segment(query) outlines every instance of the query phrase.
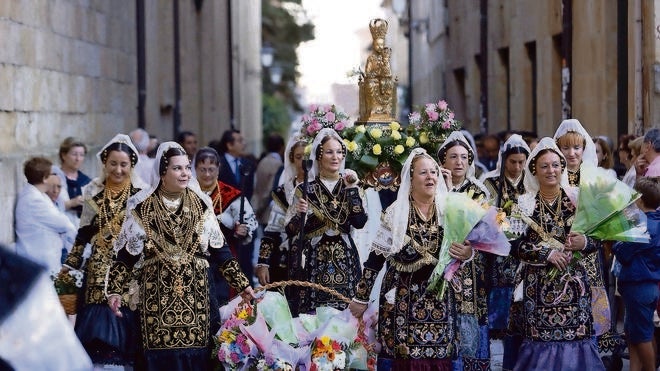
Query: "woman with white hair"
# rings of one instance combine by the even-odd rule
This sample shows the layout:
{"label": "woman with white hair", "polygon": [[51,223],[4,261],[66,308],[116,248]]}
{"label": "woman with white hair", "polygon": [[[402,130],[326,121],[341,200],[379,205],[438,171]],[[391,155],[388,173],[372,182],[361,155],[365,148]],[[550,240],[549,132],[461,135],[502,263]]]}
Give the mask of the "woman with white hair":
{"label": "woman with white hair", "polygon": [[518,198],[519,215],[527,225],[527,229],[520,238],[513,243],[511,254],[521,259],[521,267],[517,280],[521,286],[515,290],[514,299],[521,302],[524,339],[513,370],[605,370],[593,338],[590,281],[586,269],[580,262],[597,251],[599,243],[584,235],[570,232],[576,209],[576,190],[568,186],[564,170],[568,163],[552,138],[543,138],[530,154],[525,167],[525,184],[527,192]]}
{"label": "woman with white hair", "polygon": [[[335,290],[348,298],[355,295],[355,286],[360,277],[361,270],[359,254],[351,233],[354,228],[360,229],[367,223],[367,217],[358,185],[358,178],[354,171],[344,169],[346,148],[340,136],[332,129],[324,128],[318,132],[312,144],[311,153],[313,163],[310,172],[311,181],[308,186],[307,195],[303,194],[302,186],[298,186],[287,216],[287,233],[292,237],[289,270],[295,273],[294,279],[316,283]],[[327,293],[300,287],[294,297],[297,302],[293,309],[294,314],[311,312],[320,306],[331,306],[343,310],[347,305],[338,298]],[[305,226],[301,234],[301,222]]]}

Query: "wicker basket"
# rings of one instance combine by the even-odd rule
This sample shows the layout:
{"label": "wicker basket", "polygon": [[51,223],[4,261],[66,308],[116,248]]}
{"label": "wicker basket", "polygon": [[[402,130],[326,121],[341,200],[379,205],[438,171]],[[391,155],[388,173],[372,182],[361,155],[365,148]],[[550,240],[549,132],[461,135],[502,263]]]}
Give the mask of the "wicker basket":
{"label": "wicker basket", "polygon": [[334,296],[348,304],[352,301],[351,300],[335,290],[315,283],[304,281],[289,280],[287,281],[280,281],[271,283],[255,288],[254,291],[256,292],[264,290],[268,290],[273,288],[291,286],[300,286],[317,290],[322,291]]}
{"label": "wicker basket", "polygon": [[63,295],[58,295],[60,301],[62,306],[63,306],[64,310],[67,315],[72,315],[76,314],[77,295],[75,294],[61,294]]}

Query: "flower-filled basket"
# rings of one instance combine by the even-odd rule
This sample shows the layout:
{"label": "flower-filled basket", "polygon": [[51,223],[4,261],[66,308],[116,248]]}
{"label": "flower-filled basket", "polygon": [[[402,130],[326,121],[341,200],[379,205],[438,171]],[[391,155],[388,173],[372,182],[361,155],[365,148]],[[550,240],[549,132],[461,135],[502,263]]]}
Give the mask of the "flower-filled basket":
{"label": "flower-filled basket", "polygon": [[76,314],[77,299],[79,291],[81,288],[84,275],[82,271],[76,270],[69,270],[68,272],[59,274],[53,277],[52,276],[56,292],[61,303],[67,315],[72,315]]}
{"label": "flower-filled basket", "polygon": [[254,370],[336,370],[357,369],[373,370],[375,366],[375,356],[372,345],[375,341],[371,324],[355,319],[348,310],[341,311],[327,307],[319,307],[315,314],[303,314],[293,319],[286,299],[281,293],[264,289],[296,284],[301,284],[335,294],[347,300],[335,291],[312,283],[296,281],[284,281],[267,285],[257,290],[264,290],[255,303],[244,303],[239,296],[220,309],[221,318],[224,322],[215,338],[217,357],[227,369]]}

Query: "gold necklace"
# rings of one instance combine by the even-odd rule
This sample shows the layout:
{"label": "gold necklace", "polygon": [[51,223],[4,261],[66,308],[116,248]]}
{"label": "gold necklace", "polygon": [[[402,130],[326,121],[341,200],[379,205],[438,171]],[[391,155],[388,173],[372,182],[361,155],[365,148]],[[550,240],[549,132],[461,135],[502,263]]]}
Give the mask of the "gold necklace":
{"label": "gold necklace", "polygon": [[[344,183],[340,182],[336,196],[332,191],[324,192],[321,189],[323,186],[321,182],[312,187],[315,196],[319,203],[317,207],[321,212],[321,214],[331,221],[336,227],[345,223],[348,217],[348,210],[345,210],[347,203],[345,199],[346,195]],[[332,210],[328,210],[326,204],[332,204]],[[332,197],[332,201],[328,200]],[[332,216],[333,212],[336,216]],[[327,197],[329,193],[330,197]]]}
{"label": "gold necklace", "polygon": [[130,182],[125,182],[122,189],[110,186],[106,183],[100,203],[98,211],[99,234],[101,238],[97,242],[103,247],[107,247],[119,233],[123,219],[123,215],[122,211],[125,209],[126,203],[130,193],[131,186]]}
{"label": "gold necklace", "polygon": [[409,219],[410,218],[409,229],[411,233],[411,244],[415,250],[422,254],[429,251],[433,248],[433,243],[437,244],[437,236],[439,232],[439,229],[437,225],[437,219],[435,216],[435,207],[431,208],[428,219],[424,220],[421,214],[415,205],[410,211]]}
{"label": "gold necklace", "polygon": [[578,168],[577,170],[573,171],[569,169],[567,169],[567,170],[569,185],[574,186],[579,186],[580,176],[580,169]]}
{"label": "gold necklace", "polygon": [[562,217],[561,208],[562,204],[561,195],[561,190],[554,202],[556,202],[556,207],[553,211],[553,205],[543,197],[539,197],[539,211],[542,229],[546,239],[553,237],[563,238],[565,233],[564,229],[565,223]]}

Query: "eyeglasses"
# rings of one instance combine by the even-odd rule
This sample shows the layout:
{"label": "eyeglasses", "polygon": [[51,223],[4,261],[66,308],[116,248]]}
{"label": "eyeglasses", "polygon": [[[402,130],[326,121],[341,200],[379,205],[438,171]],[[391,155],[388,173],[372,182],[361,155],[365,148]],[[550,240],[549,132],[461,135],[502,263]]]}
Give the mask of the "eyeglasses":
{"label": "eyeglasses", "polygon": [[197,169],[197,172],[204,174],[213,174],[218,172],[219,168],[217,167],[212,167],[204,168],[206,167],[201,167]]}

